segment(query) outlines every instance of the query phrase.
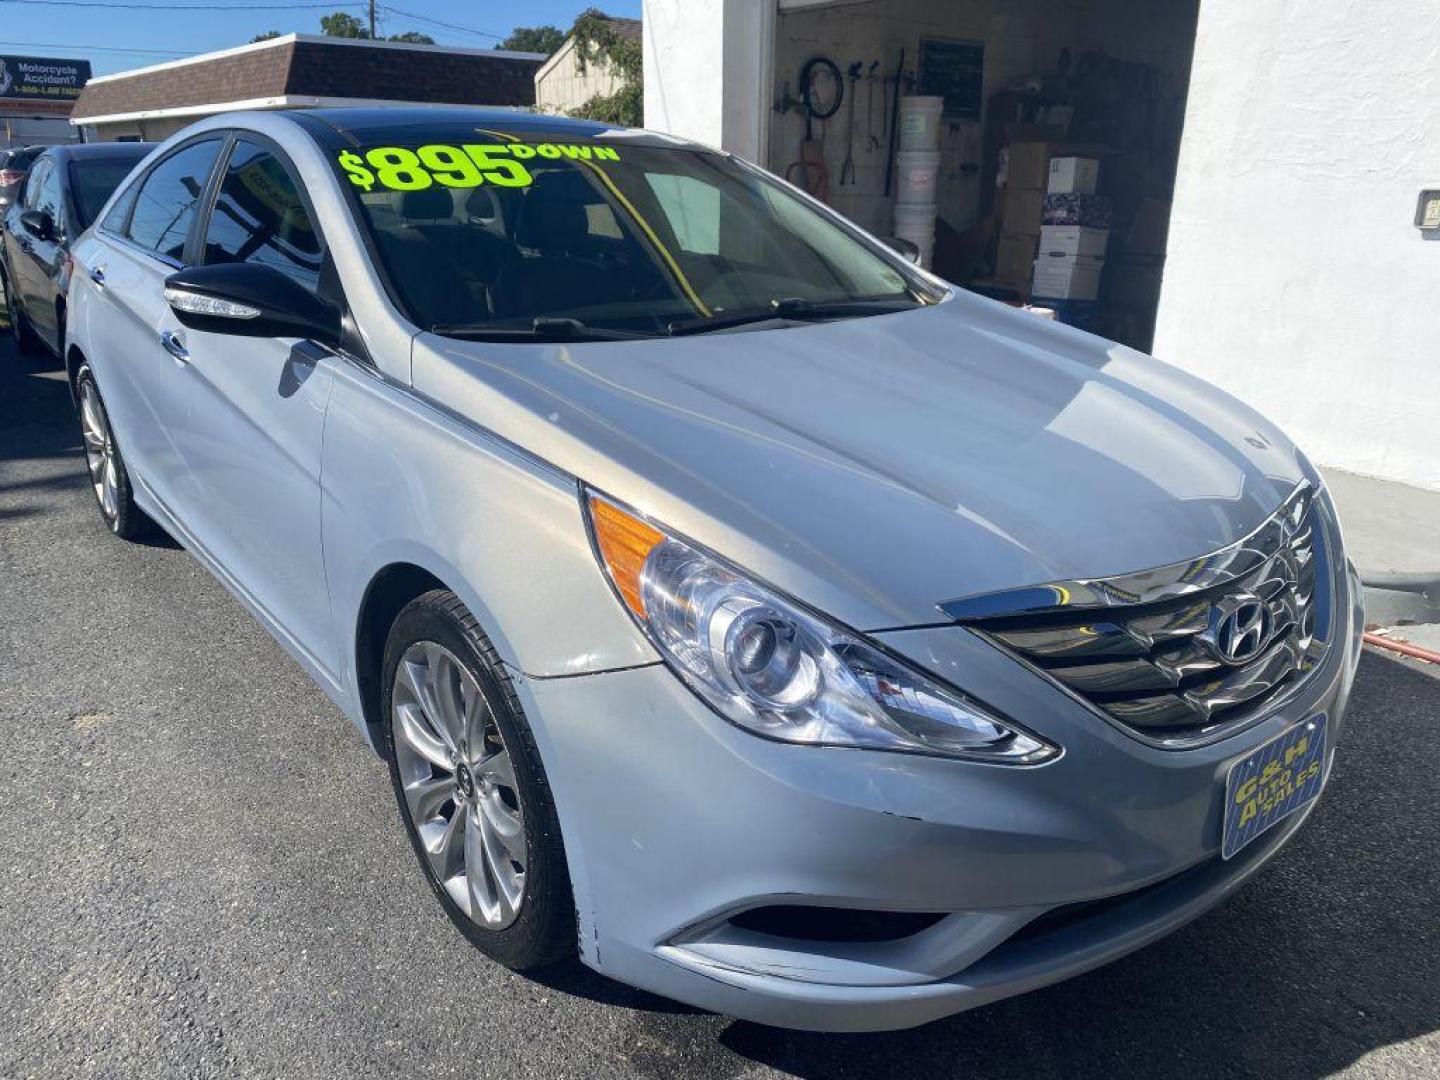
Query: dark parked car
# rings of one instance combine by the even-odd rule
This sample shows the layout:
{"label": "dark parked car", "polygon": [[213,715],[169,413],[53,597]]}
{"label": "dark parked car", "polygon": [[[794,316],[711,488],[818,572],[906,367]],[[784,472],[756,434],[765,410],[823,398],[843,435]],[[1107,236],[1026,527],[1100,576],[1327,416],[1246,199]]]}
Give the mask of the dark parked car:
{"label": "dark parked car", "polygon": [[0,150],[0,212],[4,212],[15,202],[27,171],[33,162],[48,147],[40,146],[33,146]]}
{"label": "dark parked car", "polygon": [[69,282],[69,244],[85,230],[119,184],[152,148],[152,143],[103,143],[48,148],[31,163],[18,199],[5,212],[0,250],[0,273],[13,332],[22,351],[32,351],[43,345],[59,356],[63,350],[65,297]]}

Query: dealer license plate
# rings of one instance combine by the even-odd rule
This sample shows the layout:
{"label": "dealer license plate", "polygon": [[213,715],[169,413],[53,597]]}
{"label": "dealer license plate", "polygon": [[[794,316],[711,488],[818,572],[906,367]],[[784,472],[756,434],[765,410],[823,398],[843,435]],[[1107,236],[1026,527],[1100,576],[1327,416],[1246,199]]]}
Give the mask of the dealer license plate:
{"label": "dealer license plate", "polygon": [[1319,793],[1323,778],[1327,718],[1324,714],[1315,716],[1274,738],[1232,765],[1227,775],[1221,856],[1228,860],[1272,826],[1308,803]]}

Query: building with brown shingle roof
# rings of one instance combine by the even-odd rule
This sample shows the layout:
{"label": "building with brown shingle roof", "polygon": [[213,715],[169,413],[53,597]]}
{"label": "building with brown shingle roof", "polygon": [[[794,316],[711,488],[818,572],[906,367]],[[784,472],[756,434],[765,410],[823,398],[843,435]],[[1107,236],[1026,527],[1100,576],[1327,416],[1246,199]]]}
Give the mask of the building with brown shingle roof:
{"label": "building with brown shingle roof", "polygon": [[311,35],[291,34],[260,42],[91,79],[75,103],[70,122],[85,129],[88,137],[101,141],[162,139],[204,115],[236,110],[373,105],[379,103],[468,104],[528,108],[534,105],[534,75],[546,58],[542,54],[469,49]]}

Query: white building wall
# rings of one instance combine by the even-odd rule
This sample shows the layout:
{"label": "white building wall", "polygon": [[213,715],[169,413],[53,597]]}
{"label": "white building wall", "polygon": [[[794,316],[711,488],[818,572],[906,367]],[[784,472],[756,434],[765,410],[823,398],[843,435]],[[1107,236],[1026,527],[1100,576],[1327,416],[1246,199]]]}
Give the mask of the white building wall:
{"label": "white building wall", "polygon": [[777,0],[643,0],[643,27],[645,126],[729,150],[755,162],[763,159],[769,128],[769,111]]}
{"label": "white building wall", "polygon": [[614,94],[623,88],[623,80],[613,70],[608,60],[597,58],[587,63],[582,74],[576,48],[575,38],[571,36],[562,46],[537,72],[535,77],[536,111],[554,114],[567,114],[597,96]]}
{"label": "white building wall", "polygon": [[1412,224],[1419,190],[1440,184],[1440,7],[1396,1],[1315,0],[1301,9],[1280,0],[1203,0],[1154,352],[1226,388],[1276,420],[1320,463],[1440,490],[1440,242],[1427,242]]}

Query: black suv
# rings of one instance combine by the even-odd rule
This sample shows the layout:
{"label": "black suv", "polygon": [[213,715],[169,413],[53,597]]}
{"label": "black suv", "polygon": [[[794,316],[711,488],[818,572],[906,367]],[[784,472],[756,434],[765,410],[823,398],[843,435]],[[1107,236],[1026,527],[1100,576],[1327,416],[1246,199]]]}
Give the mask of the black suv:
{"label": "black suv", "polygon": [[98,143],[48,148],[31,163],[20,195],[5,212],[0,250],[0,276],[14,334],[22,351],[34,351],[43,345],[59,357],[64,346],[64,303],[69,281],[69,244],[89,225],[115,189],[154,145],[141,143]]}

